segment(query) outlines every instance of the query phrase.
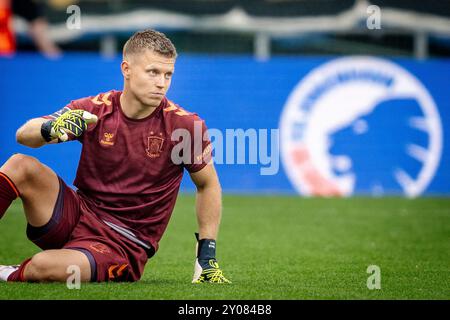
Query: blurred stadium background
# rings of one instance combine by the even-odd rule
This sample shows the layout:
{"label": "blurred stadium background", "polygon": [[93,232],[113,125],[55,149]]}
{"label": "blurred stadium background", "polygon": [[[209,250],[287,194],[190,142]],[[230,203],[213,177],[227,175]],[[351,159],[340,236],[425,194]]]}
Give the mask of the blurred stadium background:
{"label": "blurred stadium background", "polygon": [[[145,279],[161,290],[161,295],[144,293],[142,287],[129,288],[131,298],[227,298],[231,299],[370,298],[449,298],[450,252],[450,134],[450,1],[358,0],[167,0],[163,1],[89,0],[82,1],[36,0],[37,7],[26,7],[25,14],[12,16],[17,51],[0,59],[1,124],[4,133],[0,137],[0,161],[4,162],[12,153],[20,152],[36,156],[70,183],[74,179],[80,146],[73,143],[30,150],[15,144],[14,131],[27,119],[51,113],[74,99],[123,87],[119,66],[121,48],[131,34],[139,29],[152,28],[165,32],[176,46],[179,53],[174,81],[167,97],[206,119],[207,126],[225,133],[226,129],[280,129],[280,141],[273,136],[268,138],[269,144],[281,148],[279,170],[273,175],[261,175],[261,169],[270,165],[259,155],[257,163],[248,163],[250,149],[236,150],[234,164],[218,164],[217,168],[225,194],[219,255],[234,281],[243,285],[219,293],[212,290],[192,293],[190,286],[179,287],[173,283],[186,281],[174,274],[190,274],[191,244],[186,240],[194,230],[193,197],[183,194],[160,250]],[[21,241],[13,253],[3,245],[0,258],[16,264],[21,252],[33,253],[36,249],[18,235],[24,220],[9,218],[0,224],[0,231],[12,230],[6,243]],[[62,56],[48,58],[39,54],[29,26],[35,16],[43,16],[49,22],[44,34],[62,50]],[[371,264],[380,264],[387,285],[379,292],[368,290],[366,267]],[[1,298],[32,298],[34,290],[18,293],[9,287],[0,293]],[[92,296],[61,294],[68,298],[104,297],[91,286]],[[237,164],[236,153],[244,152],[248,164]],[[193,185],[185,179],[181,191],[193,192]],[[81,12],[79,28],[72,28],[77,9]],[[308,199],[300,196],[322,196],[326,198]],[[161,277],[175,282],[158,283]],[[334,196],[358,196],[339,200]],[[42,297],[53,297],[44,291]]]}
{"label": "blurred stadium background", "polygon": [[[244,1],[230,0],[165,0],[161,1],[93,0],[72,1],[68,0],[35,0],[41,5],[40,10],[49,19],[51,36],[63,49],[79,51],[96,51],[106,55],[113,55],[118,52],[132,31],[153,26],[167,33],[176,44],[179,51],[203,54],[253,54],[258,57],[270,55],[323,55],[364,54],[421,58],[434,57],[448,57],[450,50],[449,1],[387,0],[251,0]],[[82,28],[76,31],[67,29],[66,22],[68,18],[67,7],[77,4],[82,11]],[[367,28],[366,21],[369,15],[367,8],[371,5],[377,5],[382,11],[382,29],[372,30]],[[15,22],[17,33],[21,36],[19,48],[28,49],[32,46],[26,38],[26,19],[18,17]]]}

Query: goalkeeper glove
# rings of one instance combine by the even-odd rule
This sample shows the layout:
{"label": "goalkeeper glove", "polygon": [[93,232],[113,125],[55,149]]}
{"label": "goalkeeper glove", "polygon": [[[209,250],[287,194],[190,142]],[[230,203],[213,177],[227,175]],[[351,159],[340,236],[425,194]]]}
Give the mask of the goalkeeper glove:
{"label": "goalkeeper glove", "polygon": [[197,257],[195,263],[194,274],[193,278],[192,283],[206,283],[204,282],[213,283],[231,283],[224,275],[217,262],[215,258],[215,250],[216,244],[215,240],[209,239],[205,239],[199,240],[199,234],[195,233],[197,240]]}
{"label": "goalkeeper glove", "polygon": [[42,124],[41,129],[41,134],[45,141],[49,142],[52,140],[57,138],[59,142],[64,142],[68,140],[70,134],[76,137],[80,137],[87,128],[88,124],[97,122],[97,116],[88,112],[84,110],[78,109],[73,110],[69,110],[61,114],[60,116],[53,120],[50,120]]}

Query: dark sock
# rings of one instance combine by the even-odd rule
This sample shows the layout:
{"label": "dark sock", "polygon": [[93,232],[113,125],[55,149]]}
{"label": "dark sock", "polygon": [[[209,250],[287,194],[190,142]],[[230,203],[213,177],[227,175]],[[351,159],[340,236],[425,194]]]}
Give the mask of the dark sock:
{"label": "dark sock", "polygon": [[200,239],[198,245],[198,251],[197,256],[199,260],[206,260],[215,259],[216,251],[216,241],[212,239]]}
{"label": "dark sock", "polygon": [[4,214],[11,204],[13,200],[15,200],[18,196],[19,198],[19,193],[16,187],[12,181],[12,180],[7,177],[4,173],[0,172],[0,219],[2,218]]}
{"label": "dark sock", "polygon": [[26,282],[26,280],[24,278],[24,270],[26,266],[31,260],[31,258],[28,259],[27,259],[20,265],[19,269],[10,274],[7,280],[9,283],[10,281],[17,282]]}

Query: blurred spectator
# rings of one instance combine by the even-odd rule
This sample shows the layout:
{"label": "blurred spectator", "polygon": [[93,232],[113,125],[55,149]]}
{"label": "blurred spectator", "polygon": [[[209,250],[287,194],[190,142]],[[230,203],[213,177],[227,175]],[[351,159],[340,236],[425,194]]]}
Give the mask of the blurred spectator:
{"label": "blurred spectator", "polygon": [[44,55],[50,58],[54,58],[61,55],[61,49],[48,37],[48,24],[46,19],[43,15],[40,6],[31,0],[0,0],[0,55],[12,55],[16,50],[16,45],[12,23],[12,15],[17,15],[23,17],[28,23],[28,31],[30,36],[35,44],[37,49]]}
{"label": "blurred spectator", "polygon": [[12,54],[15,50],[15,42],[14,35],[12,29],[12,11],[10,5],[10,0],[0,0],[0,55],[8,55]]}

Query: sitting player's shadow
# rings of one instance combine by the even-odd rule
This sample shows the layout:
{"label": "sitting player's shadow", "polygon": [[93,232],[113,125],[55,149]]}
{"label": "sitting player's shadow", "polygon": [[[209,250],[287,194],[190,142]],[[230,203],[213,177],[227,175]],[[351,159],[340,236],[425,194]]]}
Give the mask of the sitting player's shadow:
{"label": "sitting player's shadow", "polygon": [[413,126],[411,122],[424,120],[424,115],[417,101],[412,98],[400,98],[381,101],[373,110],[373,112],[355,120],[348,126],[332,134],[331,139],[330,155],[332,160],[335,156],[345,156],[351,158],[351,166],[342,170],[333,165],[333,171],[338,176],[352,172],[355,176],[356,182],[353,190],[364,193],[381,192],[385,191],[400,193],[404,191],[396,173],[400,170],[405,172],[412,180],[416,179],[423,165],[421,161],[411,155],[411,144],[426,150],[428,146],[428,136],[426,132]]}

